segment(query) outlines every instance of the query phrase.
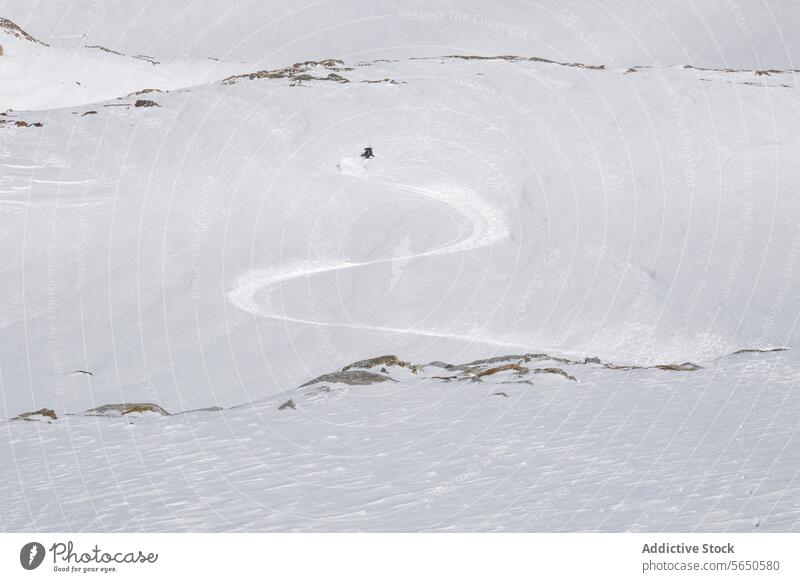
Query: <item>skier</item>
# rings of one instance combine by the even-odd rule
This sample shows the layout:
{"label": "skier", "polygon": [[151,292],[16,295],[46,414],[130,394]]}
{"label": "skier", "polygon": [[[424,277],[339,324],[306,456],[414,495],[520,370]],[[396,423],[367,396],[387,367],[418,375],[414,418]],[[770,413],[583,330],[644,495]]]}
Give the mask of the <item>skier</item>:
{"label": "skier", "polygon": [[372,147],[366,147],[364,151],[361,155],[361,157],[363,157],[367,159],[374,157],[373,150],[372,152]]}

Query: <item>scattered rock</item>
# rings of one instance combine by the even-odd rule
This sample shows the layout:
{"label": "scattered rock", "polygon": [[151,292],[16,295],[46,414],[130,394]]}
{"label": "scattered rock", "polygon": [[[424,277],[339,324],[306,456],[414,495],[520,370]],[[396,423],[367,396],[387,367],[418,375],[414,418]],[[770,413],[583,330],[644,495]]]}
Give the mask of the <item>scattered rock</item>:
{"label": "scattered rock", "polygon": [[328,59],[320,61],[308,61],[294,64],[290,67],[273,70],[262,70],[251,73],[236,75],[227,78],[222,81],[223,84],[232,84],[244,79],[252,80],[265,78],[274,79],[290,79],[296,84],[306,81],[329,81],[341,83],[346,83],[350,81],[335,72],[330,72],[324,76],[314,76],[313,69],[325,69],[329,71],[349,71],[353,68],[343,67],[343,61],[336,59]]}
{"label": "scattered rock", "polygon": [[149,403],[123,403],[121,404],[109,404],[85,411],[83,415],[94,416],[120,416],[135,413],[145,413],[150,412],[165,416],[171,415],[157,404]]}
{"label": "scattered rock", "polygon": [[217,406],[211,406],[213,407],[208,407],[197,409],[190,410],[177,413],[175,414],[178,415],[187,414],[191,413],[200,412],[215,412],[224,410],[224,408]]}
{"label": "scattered rock", "polygon": [[401,361],[396,355],[385,355],[354,362],[342,368],[342,372],[347,371],[353,368],[366,369],[370,369],[374,367],[380,366],[384,367],[389,366],[399,366],[409,368],[413,366],[408,362]]}
{"label": "scattered rock", "polygon": [[382,79],[368,80],[361,81],[361,83],[374,84],[396,84],[394,85],[400,84],[396,80],[388,78],[387,78]]}
{"label": "scattered rock", "polygon": [[657,365],[653,367],[656,369],[668,371],[694,371],[702,369],[702,367],[698,365],[691,362],[685,362],[681,364],[675,364]]}
{"label": "scattered rock", "polygon": [[500,372],[512,370],[517,372],[520,375],[528,373],[529,369],[518,364],[508,364],[479,371],[473,372],[477,378],[481,378],[487,376],[495,374]]}
{"label": "scattered rock", "polygon": [[161,106],[157,103],[151,100],[144,99],[140,99],[135,102],[134,106],[137,107],[159,107]]}
{"label": "scattered rock", "polygon": [[553,64],[563,66],[581,68],[595,70],[605,70],[605,65],[589,65],[578,62],[563,62],[537,57],[524,57],[513,55],[481,56],[475,55],[447,55],[443,57],[416,57],[420,59],[440,58],[468,60],[503,60],[511,62],[526,61]]}
{"label": "scattered rock", "polygon": [[132,58],[143,60],[151,63],[153,65],[157,65],[161,63],[152,57],[145,55],[136,55]]}
{"label": "scattered rock", "polygon": [[568,380],[573,382],[577,382],[577,379],[573,376],[569,375],[567,372],[560,368],[538,368],[530,370],[533,374],[553,374],[557,375],[562,376]]}
{"label": "scattered rock", "polygon": [[155,88],[146,88],[129,94],[128,93],[127,97],[131,97],[150,93],[159,93],[163,92],[159,89]]}
{"label": "scattered rock", "polygon": [[775,352],[788,351],[790,348],[782,347],[775,348],[748,348],[740,349],[732,353],[731,355],[736,355],[748,353],[768,353]]}
{"label": "scattered rock", "polygon": [[292,399],[289,399],[289,400],[279,406],[278,409],[279,410],[291,409],[294,410],[296,409],[296,405]]}
{"label": "scattered rock", "polygon": [[33,37],[18,26],[13,22],[5,18],[0,18],[0,29],[16,37],[45,46],[50,46],[45,43]]}
{"label": "scattered rock", "polygon": [[691,362],[685,362],[681,364],[661,364],[649,366],[627,365],[622,365],[610,363],[603,363],[602,366],[608,369],[617,370],[641,370],[656,369],[666,371],[696,371],[702,369],[702,366],[700,366]]}
{"label": "scattered rock", "polygon": [[341,371],[322,375],[300,386],[301,388],[322,382],[337,383],[342,383],[350,385],[368,385],[387,381],[398,382],[393,378],[376,373],[360,370],[343,370]]}
{"label": "scattered rock", "polygon": [[97,49],[108,53],[113,54],[120,56],[124,56],[124,54],[120,52],[111,49],[98,45],[85,45],[85,48],[92,49]]}
{"label": "scattered rock", "polygon": [[48,418],[52,420],[57,420],[57,416],[53,409],[43,408],[37,411],[23,413],[14,418],[13,420],[23,420],[32,421],[43,420],[44,418]]}

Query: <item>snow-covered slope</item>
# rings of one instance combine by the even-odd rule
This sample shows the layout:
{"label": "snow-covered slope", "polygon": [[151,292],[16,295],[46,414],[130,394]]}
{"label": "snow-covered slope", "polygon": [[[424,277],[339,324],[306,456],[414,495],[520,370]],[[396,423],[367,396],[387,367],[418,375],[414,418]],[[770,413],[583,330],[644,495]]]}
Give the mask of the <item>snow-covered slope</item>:
{"label": "snow-covered slope", "polygon": [[609,370],[598,366],[534,360],[521,364],[527,369],[561,365],[576,375],[576,383],[555,374],[500,372],[480,379],[443,381],[430,378],[457,374],[429,365],[416,374],[396,366],[372,373],[398,379],[367,385],[319,382],[289,395],[295,407],[285,406],[286,397],[224,411],[200,411],[167,417],[134,413],[120,417],[77,416],[38,422],[12,421],[0,431],[0,462],[14,470],[3,483],[0,525],[10,531],[765,531],[790,531],[798,528],[796,471],[798,464],[796,356],[787,354],[739,354],[692,373],[657,370]]}
{"label": "snow-covered slope", "polygon": [[[402,352],[406,357],[454,360],[528,349],[602,357],[625,363],[701,362],[747,347],[795,346],[796,282],[798,200],[795,196],[798,110],[791,73],[731,73],[679,68],[626,70],[584,68],[534,60],[440,58],[391,62],[331,62],[230,79],[188,90],[143,95],[67,109],[9,114],[3,127],[3,238],[16,250],[3,265],[3,332],[7,357],[26,346],[22,357],[8,357],[3,372],[7,412],[44,405],[77,410],[98,398],[157,399],[166,405],[236,404],[295,384],[311,374],[381,352]],[[352,160],[369,143],[378,156],[354,170]],[[14,127],[16,120],[44,123],[44,128]],[[140,97],[156,102],[159,107],[132,107]],[[94,377],[70,375],[76,369],[92,370]]]}
{"label": "snow-covered slope", "polygon": [[403,55],[462,54],[533,54],[553,59],[609,62],[622,66],[658,63],[735,68],[799,68],[800,9],[795,2],[770,0],[697,2],[678,0],[644,3],[621,0],[555,0],[486,2],[475,0],[380,0],[369,2],[354,0],[273,0],[269,2],[206,0],[137,3],[89,0],[48,0],[46,10],[40,3],[23,0],[1,0],[0,12],[27,29],[39,31],[44,40],[66,44],[99,44],[125,53],[155,55],[164,59],[212,57],[273,67],[293,62],[335,56],[361,59]]}
{"label": "snow-covered slope", "polygon": [[[232,475],[250,447],[282,456],[276,471],[344,470],[369,496],[388,478],[362,461],[394,438],[403,447],[373,468],[423,466],[432,486],[465,473],[462,460],[488,455],[497,439],[470,448],[444,473],[437,472],[437,437],[453,443],[480,432],[483,406],[499,407],[495,437],[510,430],[521,437],[500,456],[512,463],[509,474],[546,471],[548,491],[561,473],[532,447],[550,434],[561,444],[541,449],[545,458],[569,446],[568,462],[598,458],[611,434],[620,436],[607,466],[585,482],[581,467],[570,465],[567,476],[587,488],[562,508],[575,519],[518,525],[528,529],[659,529],[664,513],[645,514],[638,472],[622,476],[631,497],[606,499],[621,504],[614,520],[602,521],[587,497],[627,459],[662,481],[676,430],[696,452],[698,465],[721,458],[705,479],[692,464],[678,478],[676,528],[715,528],[719,517],[688,508],[697,493],[707,502],[759,452],[757,470],[764,491],[790,493],[794,476],[777,468],[791,462],[794,351],[730,356],[741,349],[796,348],[800,238],[797,153],[800,146],[796,73],[779,69],[721,70],[627,63],[525,52],[489,57],[451,47],[424,48],[425,57],[322,54],[325,60],[263,69],[245,63],[135,58],[145,47],[112,45],[128,56],[80,46],[60,46],[35,31],[53,47],[1,32],[0,109],[0,155],[0,387],[4,417],[51,407],[60,418],[52,424],[12,421],[7,425],[4,463],[15,463],[17,477],[0,492],[15,500],[0,523],[9,528],[82,529],[137,529],[113,509],[129,495],[143,495],[139,479],[164,480],[140,501],[155,512],[142,517],[141,529],[285,529],[311,527],[330,516],[329,529],[511,529],[493,477],[473,477],[430,516],[421,507],[385,527],[370,521],[367,497],[333,498],[329,490],[303,519],[261,520],[192,505],[215,495],[227,500],[224,482],[213,477],[185,507],[199,517],[186,522],[172,501],[183,485],[161,470],[116,479],[67,472],[55,488],[62,517],[51,522],[16,505],[57,478],[41,471],[82,451],[108,459],[128,451],[175,450],[181,471],[192,457],[213,475]],[[277,410],[304,382],[356,360],[391,352],[413,362],[461,362],[529,351],[584,362],[576,383],[550,378],[511,394],[492,379],[474,384],[403,376],[396,391],[377,385],[354,389],[355,399]],[[728,528],[742,529],[767,515],[774,529],[795,527],[789,509],[767,495],[751,511],[738,488],[723,510]],[[224,406],[212,415],[143,419],[142,423],[64,415],[120,403],[156,403],[171,412]],[[110,501],[86,523],[62,506],[88,497]],[[335,463],[309,443],[351,429]],[[221,454],[230,467],[214,466],[198,444],[206,441],[244,456]],[[42,438],[54,444],[34,463],[41,482],[21,468]],[[265,464],[242,473],[250,488],[264,487]],[[576,414],[587,432],[558,432]],[[526,432],[533,408],[544,416],[533,433]],[[457,519],[447,504],[479,508]],[[377,157],[366,162],[357,154],[371,145]],[[407,506],[380,502],[392,516]],[[415,450],[415,431],[432,442]],[[402,481],[390,495],[409,494]],[[311,457],[287,452],[288,442]],[[456,399],[457,409],[435,404]]]}
{"label": "snow-covered slope", "polygon": [[7,19],[0,19],[0,41],[4,54],[0,62],[0,109],[45,110],[79,105],[111,99],[145,89],[171,90],[207,83],[244,70],[244,65],[207,60],[194,61],[186,60],[162,63],[152,58],[139,55],[129,56],[98,45],[89,45],[71,49],[48,45],[26,33],[15,24]]}

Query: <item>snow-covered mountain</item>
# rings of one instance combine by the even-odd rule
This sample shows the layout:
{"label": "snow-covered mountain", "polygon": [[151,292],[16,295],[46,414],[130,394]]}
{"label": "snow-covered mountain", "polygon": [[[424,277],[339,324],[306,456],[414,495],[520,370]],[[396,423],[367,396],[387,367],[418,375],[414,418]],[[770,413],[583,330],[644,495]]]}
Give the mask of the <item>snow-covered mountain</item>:
{"label": "snow-covered mountain", "polygon": [[[0,26],[0,244],[5,251],[0,280],[0,389],[6,418],[47,408],[58,416],[36,415],[6,424],[0,456],[16,477],[6,483],[0,523],[7,529],[390,529],[793,529],[794,433],[800,232],[798,106],[792,6],[719,4],[689,12],[681,1],[636,14],[616,3],[532,6],[505,2],[482,21],[483,4],[441,3],[438,12],[408,2],[320,3],[293,10],[289,4],[195,2],[185,10],[160,4],[64,2],[45,11],[15,2],[0,5],[10,19]],[[323,380],[329,392],[302,385],[357,360],[392,353],[413,365],[370,371],[389,379],[362,385],[340,377]],[[105,405],[125,414],[125,403],[155,403],[171,416],[137,409],[114,419],[80,414]],[[484,377],[473,367],[444,365],[494,358],[508,368]],[[133,449],[138,459],[109,482],[93,461],[113,467]],[[304,509],[273,496],[284,487],[311,501]],[[96,504],[90,515],[69,508],[88,497]],[[530,504],[544,493],[552,503],[537,514]],[[255,519],[248,503],[258,503],[268,514]],[[490,457],[492,470],[469,471]],[[370,145],[376,158],[358,157]]]}
{"label": "snow-covered mountain", "polygon": [[360,60],[390,57],[461,53],[534,55],[557,60],[599,61],[620,66],[657,63],[729,68],[797,68],[800,32],[800,9],[795,2],[770,0],[693,2],[689,0],[666,0],[644,3],[621,0],[540,0],[536,1],[420,0],[271,0],[267,3],[250,0],[204,0],[138,3],[113,0],[48,0],[47,6],[25,0],[1,0],[0,14],[57,45],[99,44],[123,53],[151,55],[165,60],[217,58],[234,62],[242,60],[272,68],[294,62],[335,57]]}

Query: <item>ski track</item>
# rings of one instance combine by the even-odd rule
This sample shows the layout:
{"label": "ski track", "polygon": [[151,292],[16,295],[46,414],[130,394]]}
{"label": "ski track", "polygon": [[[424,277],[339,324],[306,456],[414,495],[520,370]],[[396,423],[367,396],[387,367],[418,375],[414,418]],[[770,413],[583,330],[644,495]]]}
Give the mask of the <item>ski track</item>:
{"label": "ski track", "polygon": [[259,304],[257,297],[278,285],[296,279],[326,273],[349,270],[383,264],[468,251],[488,246],[508,236],[508,229],[500,211],[476,195],[448,185],[438,188],[424,188],[391,181],[365,178],[358,174],[342,172],[356,178],[361,178],[364,182],[417,194],[444,204],[455,210],[467,219],[472,229],[466,238],[422,252],[375,260],[358,262],[324,262],[306,261],[275,269],[254,269],[241,276],[228,294],[229,300],[237,307],[248,313],[262,317],[296,323],[326,327],[346,328],[395,334],[400,333],[431,337],[441,337],[466,341],[486,343],[504,347],[522,347],[522,343],[455,333],[445,333],[441,331],[324,321],[290,316],[267,311]]}

